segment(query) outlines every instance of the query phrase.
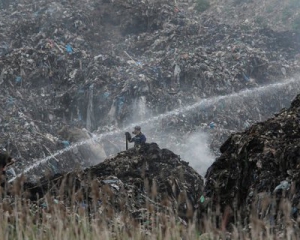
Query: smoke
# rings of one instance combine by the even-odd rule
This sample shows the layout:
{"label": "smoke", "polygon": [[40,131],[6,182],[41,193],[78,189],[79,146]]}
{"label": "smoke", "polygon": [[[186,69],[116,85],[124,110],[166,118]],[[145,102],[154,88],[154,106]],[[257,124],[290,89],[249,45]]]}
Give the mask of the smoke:
{"label": "smoke", "polygon": [[[210,151],[210,139],[208,134],[199,129],[189,134],[190,135],[184,134],[181,137],[180,130],[176,128],[172,130],[163,128],[160,121],[154,121],[149,123],[142,126],[142,132],[147,136],[147,142],[155,142],[162,148],[166,148],[172,151],[176,154],[180,156],[182,160],[189,162],[189,165],[195,169],[200,175],[204,176],[207,170],[211,165],[215,158],[214,154]],[[129,109],[134,109],[131,115],[131,121],[134,122],[142,121],[148,119],[152,117],[151,110],[147,106],[145,97],[139,97],[133,101],[133,106]]]}
{"label": "smoke", "polygon": [[[161,129],[160,134],[156,132],[154,136],[152,132],[146,130],[145,132],[149,140],[148,142],[156,142],[162,148],[166,148],[174,152],[175,154],[180,155],[180,158],[185,161],[201,175],[204,176],[207,170],[211,165],[214,162],[215,156],[211,151],[210,146],[210,139],[209,135],[201,130],[198,130],[185,137],[180,137],[177,132],[174,131],[173,133],[169,131],[167,132],[160,128]],[[154,128],[153,124],[151,127]],[[149,126],[146,127],[149,128]]]}
{"label": "smoke", "polygon": [[[188,135],[189,136],[180,137],[177,131],[165,131],[157,124],[152,123],[151,125],[145,126],[145,133],[148,139],[148,142],[155,142],[162,148],[166,148],[174,152],[175,154],[180,155],[181,159],[189,163],[189,165],[197,171],[203,178],[207,170],[215,160],[215,156],[210,148],[210,143],[211,141],[208,133],[203,132],[203,130],[198,130]],[[154,131],[154,129],[159,129],[159,131]]]}
{"label": "smoke", "polygon": [[215,158],[214,154],[211,151],[209,146],[210,142],[209,136],[207,134],[200,130],[198,130],[198,131],[191,134],[186,140],[185,144],[184,144],[182,149],[178,149],[183,153],[181,153],[182,159],[183,159],[191,164],[189,165],[194,168],[200,175],[204,176],[207,170],[211,165],[213,162]]}

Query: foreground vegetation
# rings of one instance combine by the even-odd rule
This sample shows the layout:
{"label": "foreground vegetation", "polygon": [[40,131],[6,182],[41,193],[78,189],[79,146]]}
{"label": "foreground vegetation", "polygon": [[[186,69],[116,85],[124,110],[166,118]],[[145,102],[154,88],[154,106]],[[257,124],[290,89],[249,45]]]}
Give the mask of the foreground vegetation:
{"label": "foreground vegetation", "polygon": [[[194,212],[194,219],[187,223],[169,210],[158,210],[157,205],[165,204],[167,209],[166,203],[155,203],[150,197],[144,209],[140,209],[140,218],[133,217],[134,214],[127,211],[127,201],[121,202],[117,208],[111,204],[113,196],[108,188],[100,194],[108,197],[99,201],[99,189],[93,189],[89,196],[90,201],[88,205],[85,200],[84,191],[76,191],[62,188],[58,189],[51,189],[44,197],[34,201],[29,200],[26,192],[22,188],[22,183],[20,181],[9,188],[9,196],[2,190],[2,197],[0,205],[0,233],[1,239],[28,239],[32,240],[39,239],[107,239],[211,239],[299,239],[300,233],[297,220],[291,219],[291,204],[287,199],[282,199],[275,214],[270,207],[273,203],[271,198],[260,199],[259,206],[254,208],[249,215],[249,224],[242,224],[241,213],[227,211],[218,217],[218,207],[214,213],[208,209],[206,217],[201,218],[200,222],[196,223],[197,212]],[[225,225],[229,215],[234,219],[235,225],[229,224]],[[60,192],[60,195],[52,196],[53,191]],[[272,217],[276,215],[276,219]]]}

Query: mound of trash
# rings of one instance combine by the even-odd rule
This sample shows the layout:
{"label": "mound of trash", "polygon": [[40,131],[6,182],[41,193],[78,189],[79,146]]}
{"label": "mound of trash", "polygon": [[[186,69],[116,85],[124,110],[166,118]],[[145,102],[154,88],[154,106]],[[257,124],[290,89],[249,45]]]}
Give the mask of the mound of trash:
{"label": "mound of trash", "polygon": [[[284,196],[291,202],[292,214],[297,215],[299,208],[300,192],[299,171],[300,147],[299,143],[300,133],[299,119],[300,113],[300,95],[298,95],[288,109],[284,109],[273,117],[264,122],[257,123],[244,132],[232,134],[230,137],[220,148],[221,154],[207,171],[206,177],[205,194],[216,204],[220,204],[223,209],[229,206],[233,209],[244,209],[251,210],[250,203],[255,202],[260,216],[265,216],[266,212],[260,212],[263,204],[263,200],[267,195],[270,199]],[[273,213],[270,209],[276,206],[272,201],[267,204],[269,214]]]}
{"label": "mound of trash", "polygon": [[278,31],[285,31],[289,30],[294,32],[299,39],[299,24],[298,26],[299,18],[299,8],[300,4],[299,1],[288,0],[287,2],[279,2],[275,0],[266,0],[262,6],[261,1],[257,0],[229,0],[221,2],[220,1],[212,3],[205,13],[218,19],[218,21],[231,25],[242,25],[247,28],[258,27],[256,26],[274,29]]}
{"label": "mound of trash", "polygon": [[[124,149],[120,143],[121,135],[96,142],[90,141],[93,145],[82,145],[80,154],[76,145],[84,139],[61,134],[61,130],[66,126],[85,133],[85,141],[100,134],[123,128],[134,122],[143,121],[176,109],[185,107],[203,100],[231,94],[246,89],[250,89],[284,79],[284,83],[299,70],[299,41],[291,32],[283,34],[264,28],[248,28],[226,25],[209,16],[199,17],[180,5],[176,6],[176,1],[97,0],[85,1],[40,1],[2,1],[0,5],[0,102],[0,148],[11,152],[14,158],[18,159],[15,168],[17,174],[42,160],[49,159],[43,167],[37,169],[29,175],[40,177],[49,171],[53,174],[69,169],[73,166],[86,167]],[[225,99],[201,105],[190,117],[183,113],[171,115],[156,122],[152,129],[146,129],[150,124],[145,124],[141,127],[151,134],[152,141],[158,142],[161,131],[166,138],[162,142],[176,144],[165,148],[174,149],[184,143],[191,133],[203,126],[212,137],[210,148],[216,152],[222,142],[231,132],[243,129],[255,122],[263,120],[286,105],[294,97],[297,84],[286,86],[276,93],[271,93],[264,97],[260,95],[249,97],[249,101]],[[95,145],[101,154],[99,158],[87,154]],[[72,151],[67,152],[70,146]]]}
{"label": "mound of trash", "polygon": [[[63,175],[58,174],[49,178],[45,177],[41,179],[38,183],[29,182],[25,182],[24,186],[24,190],[30,193],[30,197],[34,201],[38,199],[39,204],[44,206],[49,200],[62,203],[65,207],[70,207],[71,202],[78,207],[83,206],[89,209],[91,215],[101,208],[112,208],[114,212],[124,211],[130,214],[134,219],[141,220],[151,213],[151,208],[157,209],[161,212],[172,214],[176,214],[179,218],[187,220],[192,218],[197,201],[203,193],[203,179],[199,174],[177,155],[167,149],[160,149],[156,143],[150,143],[139,149],[134,148],[121,152],[115,157],[107,160],[97,165],[78,172],[74,171]],[[98,208],[93,209],[95,203]]]}

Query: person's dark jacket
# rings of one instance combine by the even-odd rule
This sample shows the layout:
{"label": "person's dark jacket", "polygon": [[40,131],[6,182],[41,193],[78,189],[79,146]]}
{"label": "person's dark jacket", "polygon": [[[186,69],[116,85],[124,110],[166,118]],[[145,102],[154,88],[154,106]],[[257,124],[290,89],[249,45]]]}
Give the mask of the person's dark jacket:
{"label": "person's dark jacket", "polygon": [[129,133],[127,138],[129,142],[134,142],[134,146],[136,146],[134,147],[142,145],[146,143],[146,136],[142,133],[140,133],[135,136],[131,138],[130,134]]}

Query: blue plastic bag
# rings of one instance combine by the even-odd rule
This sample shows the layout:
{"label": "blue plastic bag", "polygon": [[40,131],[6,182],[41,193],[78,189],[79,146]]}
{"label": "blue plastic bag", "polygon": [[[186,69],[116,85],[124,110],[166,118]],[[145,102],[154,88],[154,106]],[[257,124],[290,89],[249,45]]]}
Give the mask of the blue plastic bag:
{"label": "blue plastic bag", "polygon": [[74,53],[73,52],[72,46],[69,44],[67,44],[66,47],[66,51],[70,54]]}

